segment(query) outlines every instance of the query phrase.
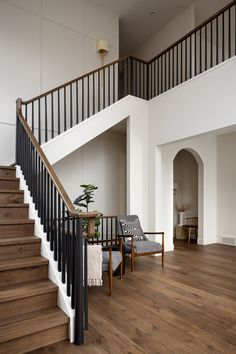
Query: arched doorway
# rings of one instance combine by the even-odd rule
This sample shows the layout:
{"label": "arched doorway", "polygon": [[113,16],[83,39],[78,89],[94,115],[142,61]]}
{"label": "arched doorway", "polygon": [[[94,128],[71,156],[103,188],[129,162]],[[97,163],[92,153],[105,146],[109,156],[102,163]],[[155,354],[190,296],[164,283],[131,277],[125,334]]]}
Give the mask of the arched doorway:
{"label": "arched doorway", "polygon": [[[199,230],[201,230],[202,224],[202,191],[203,193],[202,185],[203,173],[202,162],[198,154],[193,150],[185,148],[178,151],[173,161],[173,233],[174,241],[185,240],[191,242],[197,242],[198,238]],[[200,227],[198,229],[198,223]],[[190,225],[187,227],[184,225]]]}

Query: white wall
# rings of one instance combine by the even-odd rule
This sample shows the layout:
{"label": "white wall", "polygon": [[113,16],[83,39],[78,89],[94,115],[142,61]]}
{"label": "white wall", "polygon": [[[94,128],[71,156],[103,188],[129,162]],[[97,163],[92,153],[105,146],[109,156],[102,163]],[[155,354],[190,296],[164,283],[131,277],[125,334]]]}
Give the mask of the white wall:
{"label": "white wall", "polygon": [[[199,220],[199,243],[212,243],[217,242],[217,155],[216,138],[213,134],[205,136],[206,132],[213,132],[218,129],[236,125],[236,111],[234,95],[236,87],[234,80],[236,73],[236,59],[232,58],[224,63],[153,99],[149,103],[149,227],[157,229],[164,229],[167,236],[167,249],[173,248],[172,241],[173,227],[172,223],[173,217],[173,159],[179,150],[187,148],[197,152],[203,165],[199,170],[202,175],[202,185],[200,180],[198,200],[199,204],[198,216]],[[205,191],[201,196],[201,190]]]}
{"label": "white wall", "polygon": [[145,60],[149,60],[151,59],[161,52],[166,49],[171,45],[190,31],[195,27],[195,23],[194,6],[190,5],[187,9],[182,12],[169,23],[160,31],[153,36],[144,43],[134,54],[137,57],[141,58]]}
{"label": "white wall", "polygon": [[[132,96],[126,96],[126,97],[93,116],[82,123],[70,129],[46,143],[42,147],[51,164],[59,163],[61,160],[65,163],[72,153],[123,120],[127,118],[127,174],[126,178],[127,190],[127,213],[134,214],[138,214],[144,228],[148,231],[148,177],[149,173],[148,162],[148,102]],[[111,215],[111,203],[106,208],[107,212]],[[110,151],[106,148],[103,155],[109,155]],[[91,165],[91,173],[96,173],[96,169]],[[116,168],[115,172],[119,174]],[[104,158],[106,162],[106,156]]]}
{"label": "white wall", "polygon": [[218,152],[218,230],[219,242],[222,242],[222,237],[232,236],[236,237],[236,171],[236,133],[234,132],[232,133],[226,134],[218,136],[217,144]]}
{"label": "white wall", "polygon": [[105,11],[91,5],[85,0],[0,0],[0,45],[1,51],[0,74],[0,107],[1,111],[0,122],[0,139],[1,145],[0,164],[8,164],[14,162],[15,120],[15,101],[18,96],[27,99],[58,85],[100,66],[100,58],[96,51],[96,40],[100,38],[108,39],[109,45],[109,53],[105,58],[106,63],[118,58],[118,18]]}
{"label": "white wall", "polygon": [[107,215],[116,215],[126,213],[126,134],[108,131],[97,137],[54,165],[54,168],[63,185],[72,201],[82,193],[81,184],[93,184],[99,187],[95,192],[95,202],[90,205],[90,211],[97,210]]}
{"label": "white wall", "polygon": [[178,183],[178,188],[173,198],[174,200],[174,226],[176,226],[178,222],[177,204],[180,203],[186,207],[186,210],[184,216],[187,217],[191,217],[198,216],[198,166],[197,162],[194,157],[189,151],[185,150],[181,150],[176,156],[174,160],[174,177],[173,181]]}

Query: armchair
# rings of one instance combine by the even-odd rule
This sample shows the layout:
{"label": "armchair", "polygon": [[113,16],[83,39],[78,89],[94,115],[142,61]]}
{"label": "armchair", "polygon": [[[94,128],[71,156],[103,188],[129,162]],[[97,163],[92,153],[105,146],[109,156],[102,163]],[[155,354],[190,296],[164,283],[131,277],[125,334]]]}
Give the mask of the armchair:
{"label": "armchair", "polygon": [[[164,265],[164,232],[143,232],[140,223],[139,219],[137,215],[123,215],[117,217],[117,223],[118,233],[119,237],[123,238],[123,242],[125,251],[125,253],[131,254],[131,271],[134,271],[134,263],[135,257],[137,257],[154,254],[162,254],[162,268]],[[150,241],[146,235],[162,235],[162,244],[156,242]]]}

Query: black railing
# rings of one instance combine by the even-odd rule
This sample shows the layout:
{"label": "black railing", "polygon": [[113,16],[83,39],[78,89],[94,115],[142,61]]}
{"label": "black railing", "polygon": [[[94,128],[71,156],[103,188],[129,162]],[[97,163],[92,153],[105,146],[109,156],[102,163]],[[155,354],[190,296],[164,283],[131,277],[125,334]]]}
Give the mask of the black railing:
{"label": "black railing", "polygon": [[150,99],[180,84],[230,58],[236,55],[236,1],[233,1],[223,9],[179,40],[157,56],[148,63],[148,95]]}
{"label": "black railing", "polygon": [[95,237],[91,238],[90,243],[93,244],[97,244],[101,241],[103,241],[103,244],[107,244],[105,243],[108,242],[108,244],[111,239],[115,239],[117,240],[117,244],[119,244],[119,241],[117,237],[117,216],[101,216],[99,217],[100,223],[97,229],[97,230],[99,234],[99,237]]}
{"label": "black railing", "polygon": [[50,243],[50,248],[54,255],[54,260],[57,261],[58,269],[61,274],[62,283],[66,284],[67,291],[67,295],[71,297],[71,306],[75,311],[75,344],[83,344],[84,331],[87,327],[88,312],[87,303],[87,239],[83,238],[82,225],[82,218],[89,216],[86,214],[80,214],[76,211],[56,175],[22,115],[21,108],[21,100],[17,100],[16,137],[16,164],[20,166],[39,216],[48,242]]}
{"label": "black railing", "polygon": [[97,70],[91,72],[32,99],[28,101],[22,102],[22,106],[23,114],[37,140],[40,144],[44,143],[85,120],[91,116],[109,106],[128,94],[131,93],[139,97],[147,98],[147,93],[144,89],[147,75],[146,68],[146,64],[141,61],[134,58],[125,58],[116,61]]}
{"label": "black railing", "polygon": [[23,102],[23,113],[39,144],[44,143],[114,103],[129,94],[143,99],[148,100],[211,68],[236,54],[236,0],[235,0],[205,22],[193,30],[157,56],[148,62],[132,57],[126,57],[111,63],[27,101]]}

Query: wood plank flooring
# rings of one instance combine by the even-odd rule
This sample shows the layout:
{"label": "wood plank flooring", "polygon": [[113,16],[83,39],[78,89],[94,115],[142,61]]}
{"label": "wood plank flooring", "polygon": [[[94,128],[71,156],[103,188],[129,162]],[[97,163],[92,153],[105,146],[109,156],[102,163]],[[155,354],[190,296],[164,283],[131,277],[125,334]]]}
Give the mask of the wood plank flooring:
{"label": "wood plank flooring", "polygon": [[165,257],[165,266],[162,271],[160,257],[142,257],[136,260],[134,273],[130,272],[128,258],[125,277],[121,282],[118,277],[114,279],[114,286],[112,298],[107,296],[107,278],[104,279],[104,286],[89,289],[89,329],[86,333],[84,346],[79,347],[65,341],[31,352],[35,354],[71,354],[82,353],[97,354],[108,353],[117,354],[122,353],[197,354],[218,353],[231,354],[236,354],[236,248],[222,245],[199,246],[179,241],[174,252],[167,253]]}

